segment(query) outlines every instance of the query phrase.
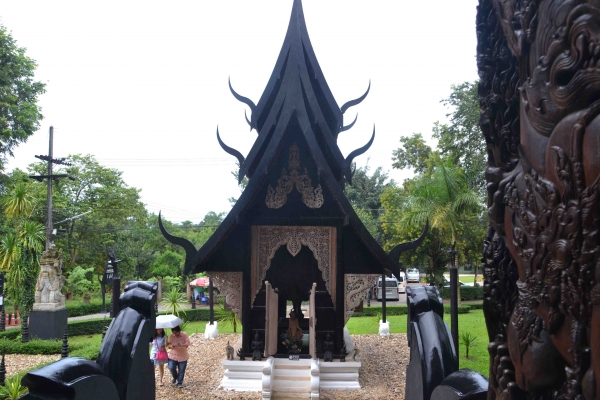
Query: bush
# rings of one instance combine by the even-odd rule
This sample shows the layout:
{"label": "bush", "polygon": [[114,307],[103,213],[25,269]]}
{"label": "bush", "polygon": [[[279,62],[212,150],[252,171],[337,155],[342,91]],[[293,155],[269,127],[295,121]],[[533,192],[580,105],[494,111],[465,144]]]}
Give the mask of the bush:
{"label": "bush", "polygon": [[[83,303],[83,301],[68,301],[65,305],[68,311],[68,317],[74,317],[95,314],[100,313],[102,308],[102,300],[94,299],[88,304]],[[111,302],[107,301],[106,307],[107,311],[110,309],[110,303]],[[106,299],[110,300],[110,298]]]}
{"label": "bush", "polygon": [[[364,307],[362,312],[356,312],[351,316],[356,317],[375,317],[383,312],[381,306],[373,306],[371,307]],[[386,306],[386,316],[401,315],[406,315],[408,312],[408,306]]]}
{"label": "bush", "polygon": [[[197,308],[195,309],[186,309],[184,314],[180,315],[182,319],[187,322],[202,321],[210,321],[210,313],[209,309],[205,308]],[[169,312],[162,312],[159,314],[169,314]],[[215,311],[215,321],[217,318],[215,309]]]}
{"label": "bush", "polygon": [[104,326],[109,326],[112,320],[109,318],[105,319],[98,319],[79,321],[68,322],[68,332],[69,336],[73,336],[90,335],[102,333]]}
{"label": "bush", "polygon": [[9,329],[0,333],[0,339],[16,340],[17,337],[21,335],[21,329],[14,328],[16,329]]}
{"label": "bush", "polygon": [[26,354],[31,355],[42,354],[46,355],[51,354],[60,354],[62,347],[62,342],[57,340],[39,340],[35,339],[25,343],[21,343],[20,341],[16,341],[4,339],[0,339],[0,349],[4,349],[6,354]]}
{"label": "bush", "polygon": [[[461,301],[477,300],[483,300],[483,287],[465,286],[461,286],[460,289]],[[450,287],[445,287],[440,291],[443,299],[450,299]]]}
{"label": "bush", "polygon": [[[471,307],[470,305],[465,305],[458,307],[458,314],[465,314],[470,312],[472,308]],[[444,305],[444,314],[447,315],[445,314],[449,315],[451,310],[450,305]]]}

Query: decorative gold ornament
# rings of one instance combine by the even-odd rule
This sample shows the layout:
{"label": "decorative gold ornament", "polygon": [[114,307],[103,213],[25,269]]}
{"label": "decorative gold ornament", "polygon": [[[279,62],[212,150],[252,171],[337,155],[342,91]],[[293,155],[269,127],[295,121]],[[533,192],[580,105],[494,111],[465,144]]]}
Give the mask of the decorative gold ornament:
{"label": "decorative gold ornament", "polygon": [[299,148],[295,142],[290,148],[289,157],[289,168],[290,170],[289,175],[284,167],[276,189],[269,185],[265,202],[267,206],[272,209],[277,209],[286,204],[288,195],[290,194],[294,187],[302,194],[302,200],[305,205],[310,208],[320,208],[324,201],[322,191],[320,184],[313,190],[312,184],[306,168],[303,175],[299,173],[300,163]]}

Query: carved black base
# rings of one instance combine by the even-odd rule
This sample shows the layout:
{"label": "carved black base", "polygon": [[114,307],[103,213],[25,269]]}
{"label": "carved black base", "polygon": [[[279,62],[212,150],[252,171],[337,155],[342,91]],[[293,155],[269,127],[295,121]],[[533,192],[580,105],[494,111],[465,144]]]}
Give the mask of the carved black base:
{"label": "carved black base", "polygon": [[31,338],[36,338],[45,340],[52,339],[57,339],[62,340],[67,326],[68,312],[66,308],[55,311],[31,311],[29,317],[29,334]]}

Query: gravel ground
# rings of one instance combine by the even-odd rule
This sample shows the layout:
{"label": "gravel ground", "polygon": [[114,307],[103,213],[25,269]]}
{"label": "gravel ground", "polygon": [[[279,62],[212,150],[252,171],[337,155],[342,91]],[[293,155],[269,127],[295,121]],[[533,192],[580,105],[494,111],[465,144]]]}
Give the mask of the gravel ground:
{"label": "gravel ground", "polygon": [[[342,399],[346,400],[361,399],[371,400],[404,399],[405,375],[409,357],[405,334],[396,334],[386,338],[375,335],[351,335],[359,352],[357,359],[362,362],[360,378],[361,390],[344,390],[322,391],[321,398],[327,400]],[[202,334],[191,335],[190,358],[187,367],[183,389],[170,386],[170,372],[165,368],[164,387],[157,386],[156,395],[157,400],[175,399],[179,400],[228,399],[238,399],[242,400],[261,399],[261,392],[237,392],[221,390],[218,388],[223,376],[221,362],[225,357],[225,347],[228,341],[232,344],[236,343],[240,335],[224,334],[215,339],[205,339]],[[6,355],[6,367],[8,376],[33,367],[39,364],[60,359],[60,355]],[[158,383],[158,369],[156,371]]]}
{"label": "gravel ground", "polygon": [[43,363],[47,363],[57,361],[62,357],[58,354],[54,355],[33,355],[11,354],[5,354],[5,360],[6,376],[9,377],[18,373],[22,371],[28,370],[34,367]]}
{"label": "gravel ground", "polygon": [[[351,335],[359,352],[358,358],[362,363],[359,379],[362,389],[358,390],[344,390],[322,391],[321,398],[326,400],[341,399],[347,400],[360,399],[377,400],[404,399],[405,377],[406,369],[409,359],[409,353],[406,344],[407,340],[405,334],[397,334],[386,338],[375,335]],[[183,389],[170,386],[170,375],[165,377],[165,386],[161,387],[157,386],[157,400],[170,399],[192,399],[196,400],[205,399],[240,399],[244,400],[261,399],[261,392],[239,392],[227,391],[218,389],[223,373],[221,362],[225,357],[225,347],[228,341],[233,344],[238,340],[239,334],[220,335],[215,339],[204,339],[203,335],[191,335],[190,357],[186,371]]]}

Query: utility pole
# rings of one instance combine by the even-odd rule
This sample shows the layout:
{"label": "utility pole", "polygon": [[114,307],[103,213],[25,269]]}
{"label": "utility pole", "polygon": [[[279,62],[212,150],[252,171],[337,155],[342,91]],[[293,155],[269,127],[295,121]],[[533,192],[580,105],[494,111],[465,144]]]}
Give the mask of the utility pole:
{"label": "utility pole", "polygon": [[52,217],[52,186],[53,180],[57,180],[61,178],[67,178],[71,180],[76,180],[73,176],[66,174],[53,174],[53,164],[71,166],[72,164],[65,161],[65,158],[53,159],[53,125],[49,129],[49,153],[47,156],[43,155],[37,155],[34,157],[48,162],[47,171],[47,175],[33,176],[29,177],[40,182],[47,181],[47,211],[46,234],[46,242],[45,249],[48,251],[53,244],[53,230],[54,232]]}

